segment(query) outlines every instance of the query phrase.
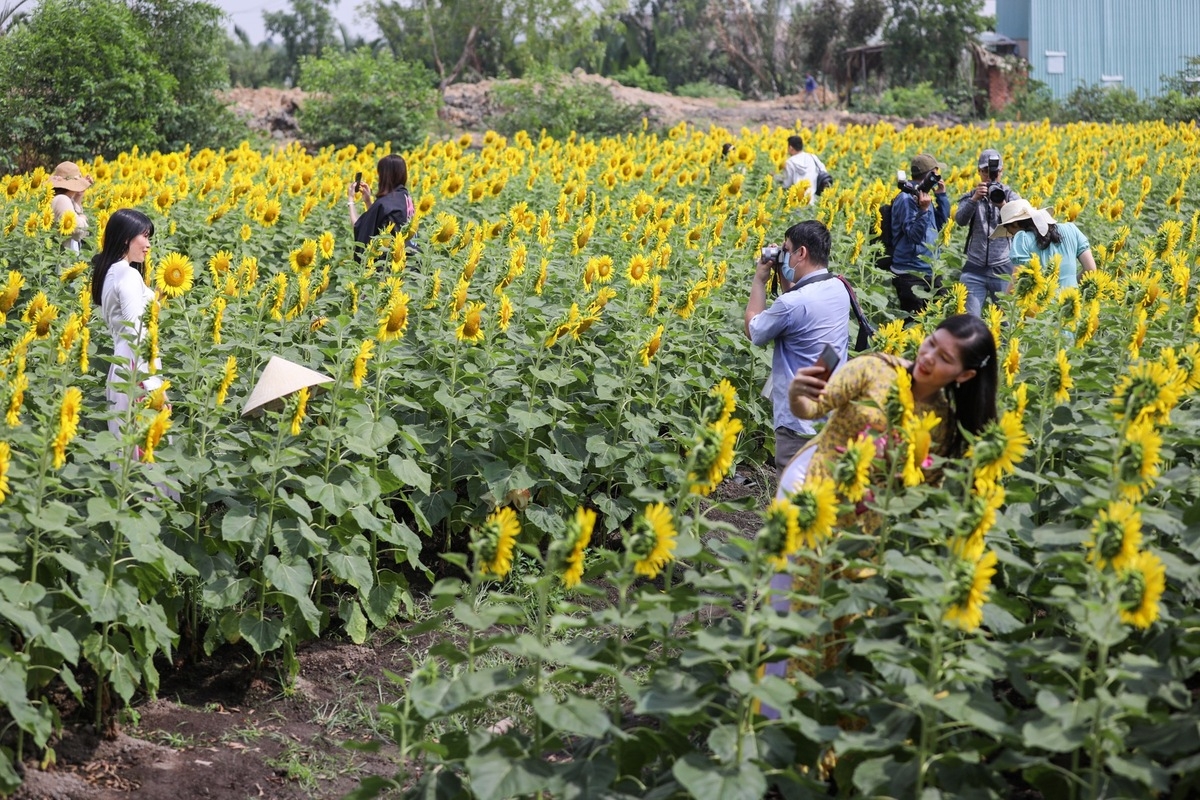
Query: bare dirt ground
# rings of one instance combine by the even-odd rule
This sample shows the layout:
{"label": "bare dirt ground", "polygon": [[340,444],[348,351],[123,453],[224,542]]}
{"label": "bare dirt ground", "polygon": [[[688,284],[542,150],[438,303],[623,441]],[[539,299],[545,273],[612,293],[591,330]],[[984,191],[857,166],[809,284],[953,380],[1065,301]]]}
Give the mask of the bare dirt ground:
{"label": "bare dirt ground", "polygon": [[[841,127],[856,124],[870,125],[882,121],[901,126],[909,124],[932,126],[956,122],[948,119],[911,120],[845,111],[837,107],[837,97],[823,91],[809,104],[802,93],[761,101],[736,101],[725,99],[689,98],[656,93],[625,86],[607,78],[579,73],[573,79],[602,84],[621,102],[646,105],[652,122],[661,127],[671,127],[683,120],[703,129],[713,125],[736,131],[743,127],[776,126],[791,128],[799,121],[808,128],[830,124]],[[253,129],[281,142],[294,141],[299,135],[295,117],[305,93],[297,89],[239,89],[226,92],[225,98]],[[499,111],[491,93],[497,82],[485,81],[472,84],[453,84],[445,90],[440,118],[452,136],[464,132],[479,134],[487,130],[489,118]]]}

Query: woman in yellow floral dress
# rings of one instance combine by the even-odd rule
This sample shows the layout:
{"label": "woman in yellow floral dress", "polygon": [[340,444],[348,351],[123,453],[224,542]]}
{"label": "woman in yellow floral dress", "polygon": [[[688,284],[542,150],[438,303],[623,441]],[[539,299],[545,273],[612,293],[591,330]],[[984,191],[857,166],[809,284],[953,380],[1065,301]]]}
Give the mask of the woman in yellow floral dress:
{"label": "woman in yellow floral dress", "polygon": [[[912,414],[919,418],[932,411],[940,420],[930,432],[930,453],[951,458],[960,456],[966,448],[962,431],[977,434],[996,417],[997,362],[995,342],[988,327],[978,318],[964,313],[947,318],[922,343],[913,362],[885,354],[868,354],[852,359],[826,380],[824,367],[799,368],[789,389],[789,400],[794,414],[809,419],[830,415],[823,429],[792,459],[781,476],[777,497],[782,498],[799,487],[834,478],[834,466],[847,447],[864,436],[873,444],[881,437],[889,437],[888,405],[904,372],[911,377]],[[771,605],[784,614],[790,609],[786,593],[792,586],[792,575],[780,572],[772,581]],[[877,516],[860,508],[838,519],[840,528],[859,522],[866,531],[876,528]],[[766,674],[786,675],[785,661],[767,665]],[[813,586],[796,586],[802,594],[814,591],[816,580]],[[836,658],[837,649],[822,648],[827,656]],[[770,717],[778,712],[763,706],[762,712]],[[823,657],[814,666],[830,666]]]}

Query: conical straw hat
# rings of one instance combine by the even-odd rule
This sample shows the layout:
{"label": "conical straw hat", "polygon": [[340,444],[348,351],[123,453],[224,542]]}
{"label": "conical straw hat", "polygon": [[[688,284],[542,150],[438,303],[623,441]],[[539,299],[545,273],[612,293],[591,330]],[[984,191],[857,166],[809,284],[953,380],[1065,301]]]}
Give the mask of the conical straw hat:
{"label": "conical straw hat", "polygon": [[269,404],[303,388],[332,382],[333,378],[322,373],[314,371],[277,356],[272,356],[243,407],[242,416],[258,413]]}

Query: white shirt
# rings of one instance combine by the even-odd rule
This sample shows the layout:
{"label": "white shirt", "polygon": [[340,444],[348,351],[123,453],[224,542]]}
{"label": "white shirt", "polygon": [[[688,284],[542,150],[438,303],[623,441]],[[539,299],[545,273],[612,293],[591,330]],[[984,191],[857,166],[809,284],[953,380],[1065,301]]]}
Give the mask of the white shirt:
{"label": "white shirt", "polygon": [[825,170],[824,164],[815,155],[802,151],[791,156],[786,162],[782,182],[783,189],[787,190],[793,185],[803,180],[808,181],[807,197],[809,205],[815,204],[816,200],[815,188],[819,172]]}
{"label": "white shirt", "polygon": [[111,266],[105,278],[101,296],[101,313],[113,338],[115,357],[136,365],[139,375],[149,375],[150,370],[146,362],[138,358],[138,353],[142,348],[145,337],[143,318],[150,302],[154,299],[154,293],[145,283],[140,273],[126,261],[122,259]]}

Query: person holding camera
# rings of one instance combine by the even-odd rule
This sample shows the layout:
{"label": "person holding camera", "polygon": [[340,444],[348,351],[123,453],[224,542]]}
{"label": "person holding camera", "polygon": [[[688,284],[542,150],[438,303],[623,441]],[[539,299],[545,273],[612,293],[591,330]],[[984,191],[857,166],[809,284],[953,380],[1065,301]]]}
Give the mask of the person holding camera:
{"label": "person holding camera", "polygon": [[1003,170],[1003,162],[999,152],[993,149],[985,149],[980,154],[978,162],[980,181],[972,191],[960,198],[954,218],[956,225],[967,228],[964,266],[959,280],[967,287],[966,311],[978,317],[985,301],[993,301],[997,295],[1008,291],[1012,269],[1007,238],[994,238],[993,234],[1000,225],[1000,210],[1007,203],[1022,199],[1019,194],[999,180]]}
{"label": "person holding camera", "polygon": [[[361,172],[350,186],[348,201],[349,215],[356,242],[356,257],[360,262],[370,241],[391,226],[395,234],[399,234],[414,214],[414,204],[407,188],[408,169],[405,159],[401,155],[390,154],[379,160],[377,167],[379,195],[373,199],[370,188],[361,178]],[[360,215],[355,204],[359,195],[368,206],[367,210]]]}
{"label": "person holding camera", "polygon": [[[769,385],[775,433],[775,462],[781,471],[795,454],[815,433],[813,423],[792,413],[788,398],[792,377],[799,368],[817,365],[826,343],[836,352],[838,363],[845,362],[849,335],[850,296],[845,285],[827,269],[832,237],[825,225],[814,219],[792,225],[786,230],[783,245],[764,247],[757,265],[744,317],[746,336],[757,346],[774,345]],[[778,273],[783,292],[768,308],[766,299],[768,282],[773,272]]]}
{"label": "person holding camera", "polygon": [[787,140],[789,157],[785,163],[784,172],[775,176],[777,181],[781,183],[785,192],[800,181],[807,181],[806,199],[809,205],[816,205],[818,176],[827,170],[822,161],[812,153],[805,152],[803,138],[798,135],[790,135]]}
{"label": "person holding camera", "polygon": [[930,261],[937,255],[937,236],[949,219],[949,203],[942,175],[948,171],[947,166],[928,154],[920,154],[911,160],[911,180],[898,180],[900,191],[891,203],[891,226],[894,246],[891,265],[892,283],[903,311],[910,315],[920,313],[925,307],[928,297],[919,295],[913,290],[920,288],[924,294],[942,292],[941,276],[934,276]]}

